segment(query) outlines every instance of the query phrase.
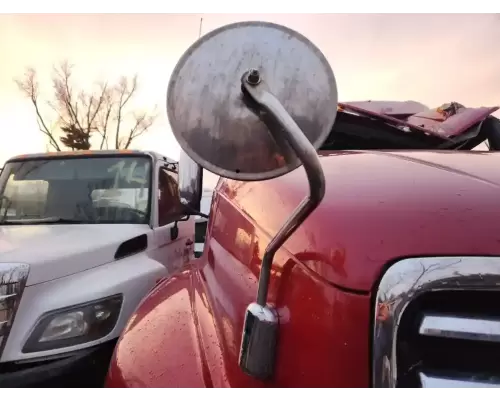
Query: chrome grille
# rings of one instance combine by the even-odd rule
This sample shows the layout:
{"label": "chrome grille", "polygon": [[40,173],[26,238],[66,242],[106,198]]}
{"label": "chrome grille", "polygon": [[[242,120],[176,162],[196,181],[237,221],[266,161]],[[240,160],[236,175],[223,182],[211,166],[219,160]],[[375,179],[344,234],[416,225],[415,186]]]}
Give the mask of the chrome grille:
{"label": "chrome grille", "polygon": [[375,300],[373,348],[372,385],[377,387],[500,387],[500,366],[497,361],[500,356],[500,257],[445,257],[441,258],[423,258],[402,260],[391,266],[382,278]]}
{"label": "chrome grille", "polygon": [[5,346],[14,320],[17,309],[19,305],[29,272],[29,266],[25,264],[15,263],[0,263],[0,357]]}

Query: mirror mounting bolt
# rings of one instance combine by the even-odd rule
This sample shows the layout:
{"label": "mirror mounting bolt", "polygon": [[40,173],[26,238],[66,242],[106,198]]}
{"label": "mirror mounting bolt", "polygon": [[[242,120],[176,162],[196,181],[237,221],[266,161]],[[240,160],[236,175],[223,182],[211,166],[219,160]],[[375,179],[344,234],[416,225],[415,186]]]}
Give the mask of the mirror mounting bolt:
{"label": "mirror mounting bolt", "polygon": [[247,75],[247,77],[246,79],[249,85],[255,86],[258,85],[261,81],[261,77],[259,71],[256,69],[250,69]]}

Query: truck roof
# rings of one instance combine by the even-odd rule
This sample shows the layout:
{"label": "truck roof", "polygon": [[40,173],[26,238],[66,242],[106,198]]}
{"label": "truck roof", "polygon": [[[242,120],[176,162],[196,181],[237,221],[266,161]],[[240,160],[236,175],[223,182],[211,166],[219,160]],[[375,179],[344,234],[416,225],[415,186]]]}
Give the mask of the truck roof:
{"label": "truck roof", "polygon": [[84,151],[65,151],[53,152],[37,153],[17,155],[7,160],[7,162],[26,160],[41,159],[65,157],[80,157],[99,156],[103,157],[107,156],[126,155],[147,155],[151,157],[155,160],[161,160],[170,163],[178,163],[178,161],[152,151],[134,150],[88,150]]}

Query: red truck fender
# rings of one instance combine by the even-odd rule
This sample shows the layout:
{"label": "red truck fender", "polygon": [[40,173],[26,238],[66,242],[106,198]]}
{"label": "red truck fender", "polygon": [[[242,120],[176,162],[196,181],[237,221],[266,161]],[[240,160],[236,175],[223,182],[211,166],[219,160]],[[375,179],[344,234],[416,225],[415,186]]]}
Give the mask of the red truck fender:
{"label": "red truck fender", "polygon": [[[132,317],[117,345],[108,375],[106,387],[214,387],[213,379],[217,379],[216,386],[226,386],[224,374],[225,368],[221,367],[222,357],[213,321],[198,321],[198,310],[208,307],[205,294],[199,291],[196,268],[185,271],[174,277],[159,284],[142,303]],[[148,351],[139,351],[145,347],[143,341],[147,341]],[[212,341],[207,344],[207,338]]]}

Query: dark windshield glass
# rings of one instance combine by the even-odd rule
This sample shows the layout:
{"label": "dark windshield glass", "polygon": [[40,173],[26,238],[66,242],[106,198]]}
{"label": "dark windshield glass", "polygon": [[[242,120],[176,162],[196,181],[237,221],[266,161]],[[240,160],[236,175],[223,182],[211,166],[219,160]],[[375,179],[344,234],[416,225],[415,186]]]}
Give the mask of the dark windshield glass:
{"label": "dark windshield glass", "polygon": [[149,222],[150,209],[151,161],[148,156],[102,157],[53,158],[10,162],[6,164],[1,176],[0,221],[5,224],[22,223],[131,223],[144,224]]}
{"label": "dark windshield glass", "polygon": [[[500,123],[495,117],[489,117],[479,125],[474,125],[467,131],[450,139],[424,133],[420,131],[394,126],[382,121],[344,112],[338,112],[334,126],[328,137],[319,149],[321,151],[354,150],[471,150],[476,148],[480,143],[485,141],[491,146],[491,150],[497,150],[500,146]],[[488,150],[484,145],[480,149]],[[496,144],[492,145],[492,138]]]}

